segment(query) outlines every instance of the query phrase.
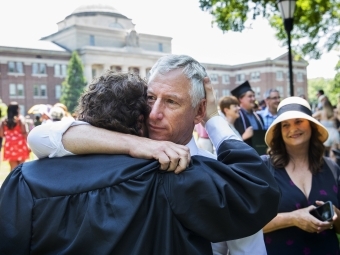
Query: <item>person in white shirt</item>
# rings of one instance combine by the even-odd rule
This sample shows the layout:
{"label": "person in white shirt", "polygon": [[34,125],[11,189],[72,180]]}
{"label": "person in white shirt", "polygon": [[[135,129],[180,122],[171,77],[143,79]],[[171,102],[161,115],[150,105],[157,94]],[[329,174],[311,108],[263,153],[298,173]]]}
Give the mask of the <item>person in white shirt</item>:
{"label": "person in white shirt", "polygon": [[[206,126],[209,135],[218,149],[224,139],[239,140],[230,128],[222,131],[218,128],[225,121],[218,115],[215,100],[205,100],[203,80],[207,75],[204,67],[191,57],[185,56],[170,55],[161,58],[150,71],[147,96],[151,111],[149,117],[146,122],[149,134],[149,138],[160,141],[170,141],[188,146],[192,155],[201,155],[212,158],[217,157],[197,148],[192,134],[195,124],[200,123],[205,115],[210,119]],[[155,146],[155,141],[144,138],[120,134],[75,121],[73,121],[36,127],[30,134],[29,143],[33,151],[39,158],[48,156],[54,157],[77,154],[102,153],[118,153],[128,154],[134,157],[155,158],[159,160],[163,169],[174,170],[178,173],[186,167],[181,162],[186,161],[184,156],[163,146]],[[227,244],[232,255],[251,254],[266,254],[263,238],[262,229],[250,236],[213,245],[214,254],[225,254],[227,250]],[[240,154],[240,160],[245,160]],[[212,86],[208,87],[212,92]],[[265,172],[267,167],[263,165]],[[273,201],[274,204],[279,201]]]}

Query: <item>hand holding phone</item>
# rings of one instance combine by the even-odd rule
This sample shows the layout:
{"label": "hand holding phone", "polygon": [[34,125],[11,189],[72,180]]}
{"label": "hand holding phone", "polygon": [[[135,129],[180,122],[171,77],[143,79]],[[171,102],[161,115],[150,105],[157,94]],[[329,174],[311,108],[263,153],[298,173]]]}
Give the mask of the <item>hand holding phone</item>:
{"label": "hand holding phone", "polygon": [[323,204],[324,205],[319,206],[316,208],[310,211],[311,216],[312,215],[321,221],[332,221],[334,215],[333,206],[331,201],[328,201]]}

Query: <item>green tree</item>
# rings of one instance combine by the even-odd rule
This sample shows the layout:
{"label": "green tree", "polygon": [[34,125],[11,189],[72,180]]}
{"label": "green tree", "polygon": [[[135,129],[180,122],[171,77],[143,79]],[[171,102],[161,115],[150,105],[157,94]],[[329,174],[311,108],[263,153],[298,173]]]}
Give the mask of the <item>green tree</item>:
{"label": "green tree", "polygon": [[308,82],[308,98],[311,104],[317,104],[317,96],[316,98],[317,91],[322,89],[333,105],[335,105],[337,101],[336,102],[336,97],[333,92],[333,83],[334,83],[332,79],[318,78],[314,78],[316,79],[309,79]]}
{"label": "green tree", "polygon": [[84,90],[86,84],[86,80],[84,76],[84,72],[82,63],[80,58],[76,51],[74,51],[69,62],[66,79],[62,84],[62,93],[60,101],[67,106],[69,112],[73,113],[78,103],[78,99]]}
{"label": "green tree", "polygon": [[335,68],[336,72],[337,72],[334,78],[333,83],[333,89],[332,91],[335,96],[335,97],[339,97],[337,96],[340,95],[340,60],[339,60]]}
{"label": "green tree", "polygon": [[[340,43],[340,0],[297,0],[294,16],[294,28],[292,32],[292,47],[294,51],[301,55],[316,59],[320,58],[323,52],[336,48]],[[287,36],[284,28],[282,19],[277,6],[277,0],[199,0],[200,6],[202,10],[210,12],[215,19],[214,21],[222,31],[236,31],[240,32],[244,30],[246,21],[262,16],[268,19],[270,24],[276,31],[276,37],[286,45],[287,40]]]}

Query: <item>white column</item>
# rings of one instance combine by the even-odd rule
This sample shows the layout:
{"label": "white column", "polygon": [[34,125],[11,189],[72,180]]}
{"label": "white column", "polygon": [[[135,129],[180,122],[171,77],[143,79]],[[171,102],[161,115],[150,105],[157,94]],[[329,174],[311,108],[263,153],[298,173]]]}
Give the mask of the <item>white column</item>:
{"label": "white column", "polygon": [[92,66],[91,64],[87,64],[86,66],[85,64],[84,71],[84,75],[86,78],[87,84],[89,84],[92,80],[93,79],[92,74]]}
{"label": "white column", "polygon": [[140,77],[144,79],[145,77],[146,79],[146,68],[144,67],[139,67],[139,73]]}
{"label": "white column", "polygon": [[106,63],[103,65],[103,73],[110,69],[110,64]]}
{"label": "white column", "polygon": [[123,73],[127,73],[129,69],[129,67],[125,65],[123,65],[121,66],[122,70]]}

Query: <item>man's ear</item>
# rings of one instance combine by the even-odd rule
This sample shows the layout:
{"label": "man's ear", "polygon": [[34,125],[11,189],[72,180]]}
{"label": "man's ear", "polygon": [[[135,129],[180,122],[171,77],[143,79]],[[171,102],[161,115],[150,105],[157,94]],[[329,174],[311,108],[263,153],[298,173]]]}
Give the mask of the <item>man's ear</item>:
{"label": "man's ear", "polygon": [[198,105],[197,105],[195,110],[196,114],[194,120],[195,125],[201,123],[201,122],[205,116],[206,115],[206,111],[207,103],[206,99],[202,99]]}

